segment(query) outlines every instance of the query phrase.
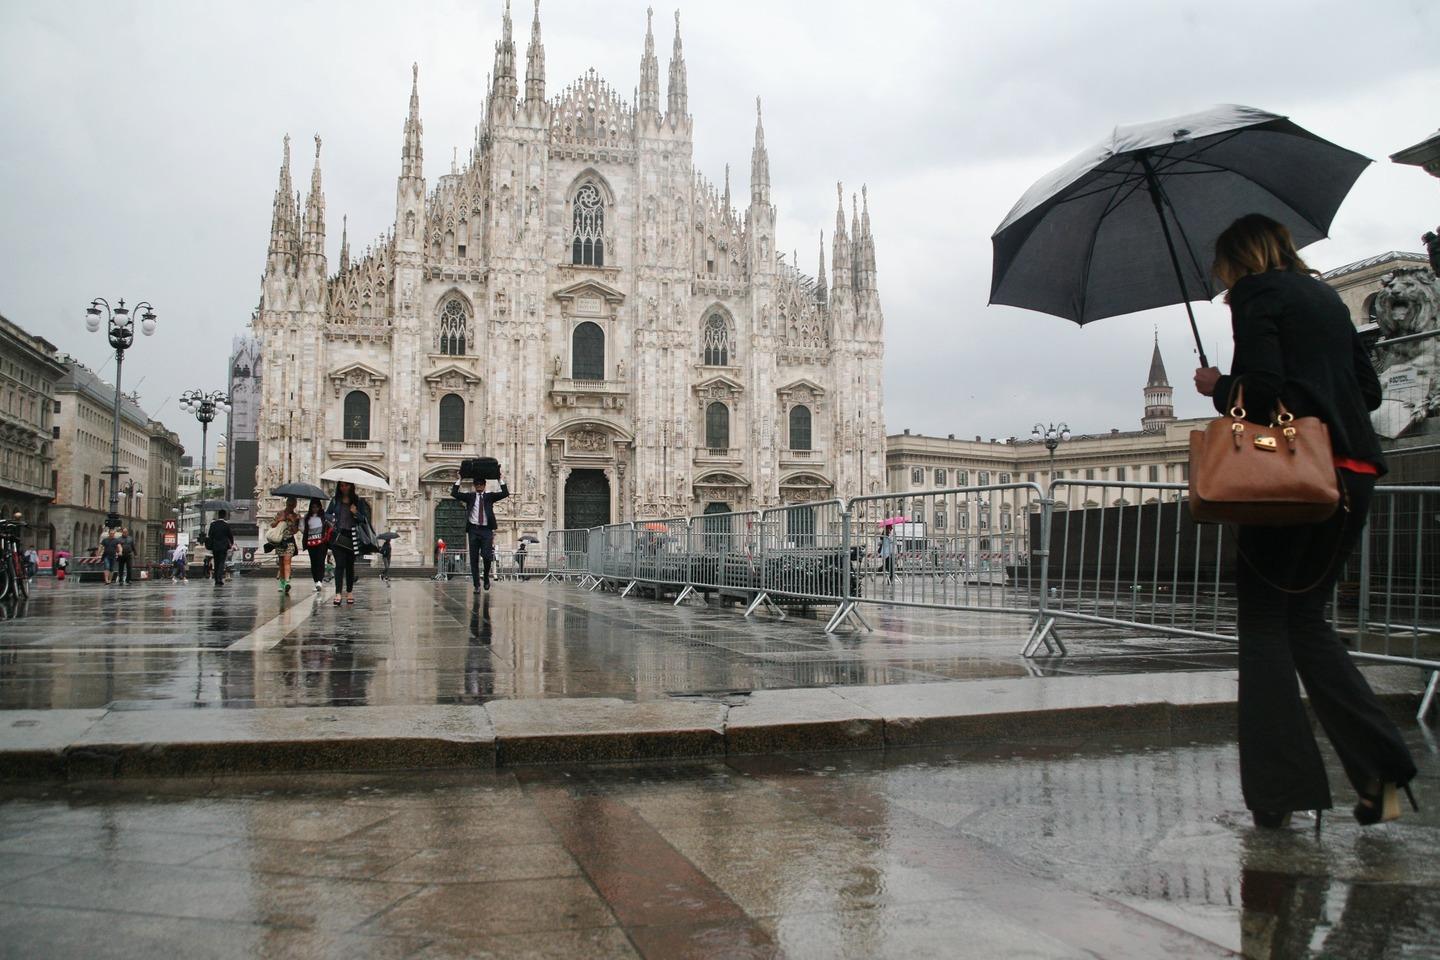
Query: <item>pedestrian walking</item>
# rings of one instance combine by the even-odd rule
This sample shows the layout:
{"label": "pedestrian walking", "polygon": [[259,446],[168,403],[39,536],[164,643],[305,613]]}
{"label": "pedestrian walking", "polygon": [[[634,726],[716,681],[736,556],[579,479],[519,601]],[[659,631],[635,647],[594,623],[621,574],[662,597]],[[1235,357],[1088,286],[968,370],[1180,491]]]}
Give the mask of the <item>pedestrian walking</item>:
{"label": "pedestrian walking", "polygon": [[303,524],[303,534],[305,547],[309,558],[314,591],[317,595],[321,592],[323,582],[327,575],[327,556],[331,529],[327,523],[323,504],[317,499],[311,499]]}
{"label": "pedestrian walking", "polygon": [[1372,491],[1386,467],[1368,413],[1381,405],[1381,385],[1343,302],[1299,257],[1287,227],[1254,213],[1236,220],[1216,241],[1213,270],[1230,307],[1235,348],[1229,376],[1210,366],[1196,369],[1195,386],[1223,413],[1229,413],[1241,389],[1248,419],[1268,424],[1280,403],[1296,418],[1319,417],[1328,427],[1344,505],[1323,523],[1285,527],[1241,526],[1237,543],[1236,589],[1239,650],[1239,747],[1242,792],[1257,827],[1285,826],[1296,809],[1320,812],[1333,806],[1324,764],[1296,680],[1298,675],[1359,799],[1352,813],[1362,826],[1399,817],[1398,791],[1403,790],[1415,806],[1408,784],[1417,771],[1406,745],[1324,615],[1343,563],[1364,532]]}
{"label": "pedestrian walking", "polygon": [[119,544],[118,527],[107,530],[100,542],[99,547],[103,568],[103,581],[105,585],[110,585],[115,577],[117,566],[117,553]]}
{"label": "pedestrian walking", "polygon": [[224,585],[226,570],[226,559],[235,541],[233,533],[227,519],[229,511],[221,509],[210,525],[206,537],[206,545],[211,555],[211,572],[217,589]]}
{"label": "pedestrian walking", "polygon": [[39,567],[39,556],[36,548],[32,546],[25,551],[24,556],[24,562],[27,579],[33,579],[37,576]]}
{"label": "pedestrian walking", "polygon": [[179,542],[171,553],[172,569],[172,582],[187,582],[187,566],[188,552],[186,544]]}
{"label": "pedestrian walking", "polygon": [[132,563],[134,548],[134,542],[127,528],[120,527],[118,531],[118,541],[116,549],[116,579],[122,584],[128,585],[132,578]]}
{"label": "pedestrian walking", "polygon": [[448,580],[448,572],[446,568],[446,553],[447,547],[446,542],[443,538],[437,538],[436,549],[436,563],[437,569],[436,580]]}
{"label": "pedestrian walking", "polygon": [[494,533],[497,526],[494,513],[494,503],[507,498],[510,492],[502,476],[497,493],[484,490],[485,481],[471,481],[472,489],[467,492],[461,492],[458,479],[452,486],[451,497],[466,505],[466,526],[472,581],[475,592],[490,588],[492,567],[494,560]]}
{"label": "pedestrian walking", "polygon": [[382,580],[388,582],[392,551],[391,546],[391,539],[386,539],[382,541],[379,552],[382,559],[383,566],[381,576]]}
{"label": "pedestrian walking", "polygon": [[326,520],[335,528],[331,544],[331,553],[334,558],[336,591],[333,604],[339,606],[343,600],[346,604],[354,605],[355,562],[359,549],[356,538],[356,530],[362,522],[368,523],[370,519],[369,506],[358,495],[354,484],[347,481],[339,481],[336,492],[326,512]]}
{"label": "pedestrian walking", "polygon": [[267,532],[267,540],[273,547],[277,555],[277,579],[278,589],[283,593],[289,593],[293,558],[298,551],[296,536],[300,528],[300,518],[296,510],[297,498],[292,496],[286,498],[283,508],[279,511]]}
{"label": "pedestrian walking", "polygon": [[523,577],[524,571],[524,566],[527,554],[526,543],[522,540],[519,544],[513,556],[517,569],[517,575]]}
{"label": "pedestrian walking", "polygon": [[61,554],[56,557],[55,564],[56,576],[57,580],[62,582],[66,580],[68,573],[69,558],[68,555]]}
{"label": "pedestrian walking", "polygon": [[895,580],[895,545],[892,531],[887,529],[880,538],[878,549],[878,556],[881,561],[882,567],[891,582]]}

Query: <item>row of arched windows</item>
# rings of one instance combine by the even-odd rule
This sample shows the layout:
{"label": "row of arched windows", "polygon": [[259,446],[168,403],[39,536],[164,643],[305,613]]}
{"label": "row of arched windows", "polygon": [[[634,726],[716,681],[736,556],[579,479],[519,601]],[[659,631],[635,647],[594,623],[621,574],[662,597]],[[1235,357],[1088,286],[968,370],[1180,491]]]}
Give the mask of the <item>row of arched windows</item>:
{"label": "row of arched windows", "polygon": [[[727,450],[730,446],[730,407],[721,401],[713,401],[706,406],[705,425],[705,447],[714,451]],[[807,406],[798,405],[791,408],[788,416],[789,436],[789,449],[803,451],[812,450],[813,414]]]}
{"label": "row of arched windows", "polygon": [[[356,390],[346,394],[343,405],[343,436],[344,440],[369,441],[371,434],[371,399],[364,391]],[[438,428],[438,440],[442,443],[462,443],[465,439],[465,402],[458,394],[450,393],[441,398],[439,405]]]}

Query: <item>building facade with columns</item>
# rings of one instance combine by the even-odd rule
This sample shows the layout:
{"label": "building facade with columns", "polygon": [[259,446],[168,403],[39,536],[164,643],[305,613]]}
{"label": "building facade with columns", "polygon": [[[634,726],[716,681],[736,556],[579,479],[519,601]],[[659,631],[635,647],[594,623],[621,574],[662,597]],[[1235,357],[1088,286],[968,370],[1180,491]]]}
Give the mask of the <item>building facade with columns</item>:
{"label": "building facade with columns", "polygon": [[652,29],[647,23],[633,100],[590,71],[549,97],[538,6],[521,74],[508,8],[504,16],[482,120],[470,154],[432,184],[424,177],[418,69],[403,126],[393,226],[354,258],[343,231],[337,270],[328,265],[318,136],[309,193],[302,205],[292,186],[287,138],[254,332],[261,342],[258,487],[314,477],[334,466],[362,467],[387,479],[393,491],[375,497],[378,524],[401,533],[396,558],[428,557],[436,535],[459,536],[464,518],[448,494],[461,458],[487,454],[501,460],[513,496],[500,504],[501,540],[551,529],[753,507],[860,492],[863,479],[877,490],[884,474],[883,327],[868,206],[841,196],[826,267],[825,238],[813,277],[780,254],[765,138],[758,105],[747,202],[732,200],[728,171],[718,187],[696,170],[678,13],[664,94]]}
{"label": "building facade with columns", "polygon": [[54,548],[54,531],[49,522],[47,507],[55,495],[53,427],[55,388],[66,371],[57,358],[56,346],[0,316],[0,518],[11,519],[17,512],[29,527],[22,535],[23,547]]}

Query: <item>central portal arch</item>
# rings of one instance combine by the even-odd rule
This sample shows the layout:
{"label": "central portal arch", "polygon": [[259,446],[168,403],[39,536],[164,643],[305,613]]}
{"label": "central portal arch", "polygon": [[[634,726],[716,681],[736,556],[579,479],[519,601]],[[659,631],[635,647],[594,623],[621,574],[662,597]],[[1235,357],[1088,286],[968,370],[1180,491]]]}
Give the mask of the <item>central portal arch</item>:
{"label": "central portal arch", "polygon": [[573,469],[566,480],[564,492],[564,528],[569,529],[584,529],[610,523],[610,483],[605,471],[600,469]]}

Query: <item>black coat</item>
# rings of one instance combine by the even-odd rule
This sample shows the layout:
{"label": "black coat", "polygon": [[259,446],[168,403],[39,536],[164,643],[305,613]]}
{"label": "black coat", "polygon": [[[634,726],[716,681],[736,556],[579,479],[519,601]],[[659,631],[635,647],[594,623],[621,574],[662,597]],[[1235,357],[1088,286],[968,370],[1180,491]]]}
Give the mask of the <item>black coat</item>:
{"label": "black coat", "polygon": [[206,546],[213,552],[220,553],[228,551],[234,545],[234,536],[230,526],[226,520],[217,518],[210,523],[207,533]]}
{"label": "black coat", "polygon": [[1310,275],[1289,271],[1273,271],[1244,277],[1235,284],[1229,295],[1235,350],[1230,374],[1219,378],[1212,399],[1220,413],[1229,413],[1231,393],[1237,383],[1242,384],[1247,420],[1268,424],[1278,396],[1296,417],[1316,416],[1328,425],[1335,455],[1372,463],[1385,473],[1384,459],[1369,416],[1381,403],[1380,382],[1342,300],[1331,287]]}
{"label": "black coat", "polygon": [[502,480],[499,493],[486,492],[479,495],[483,497],[483,506],[480,525],[471,525],[469,519],[477,493],[461,491],[458,482],[452,485],[451,497],[465,505],[466,513],[466,530],[495,529],[497,525],[493,507],[494,503],[509,496],[508,487]]}

